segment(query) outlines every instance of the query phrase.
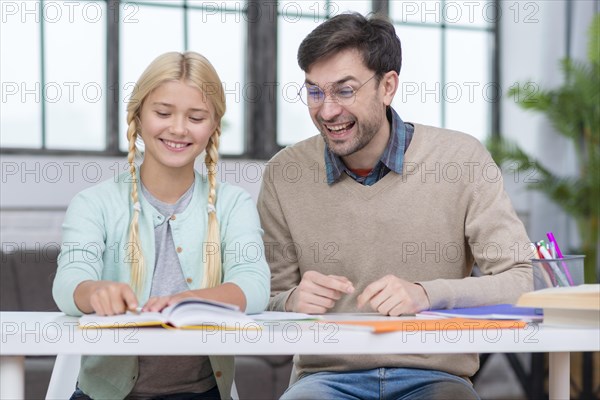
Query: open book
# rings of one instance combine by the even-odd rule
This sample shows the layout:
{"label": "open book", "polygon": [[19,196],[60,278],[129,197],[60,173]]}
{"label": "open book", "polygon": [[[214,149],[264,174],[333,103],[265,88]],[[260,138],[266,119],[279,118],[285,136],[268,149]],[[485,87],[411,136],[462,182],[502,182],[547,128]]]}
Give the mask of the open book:
{"label": "open book", "polygon": [[83,315],[79,320],[79,327],[85,329],[114,328],[126,328],[152,326],[161,326],[169,328],[200,329],[210,327],[221,329],[260,329],[255,321],[239,310],[237,306],[207,299],[197,298],[187,298],[164,309],[160,312],[128,312],[124,314],[109,316],[99,316],[95,314]]}
{"label": "open book", "polygon": [[562,287],[550,288],[524,293],[517,302],[517,306],[535,307],[539,307],[543,308],[544,317],[543,322],[547,325],[600,328],[600,284],[588,284],[571,287]]}

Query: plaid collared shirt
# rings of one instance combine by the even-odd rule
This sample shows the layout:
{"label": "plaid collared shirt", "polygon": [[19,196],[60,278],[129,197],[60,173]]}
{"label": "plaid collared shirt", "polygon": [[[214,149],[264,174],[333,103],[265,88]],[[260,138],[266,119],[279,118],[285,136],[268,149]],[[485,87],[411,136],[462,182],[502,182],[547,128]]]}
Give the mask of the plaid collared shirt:
{"label": "plaid collared shirt", "polygon": [[404,154],[412,139],[414,132],[414,126],[408,123],[404,123],[398,114],[389,106],[386,116],[391,123],[391,134],[387,145],[379,160],[375,166],[367,176],[361,176],[356,174],[349,169],[340,158],[331,152],[326,146],[324,154],[325,158],[325,165],[327,176],[327,181],[330,186],[338,180],[344,172],[361,184],[369,186],[374,184],[384,177],[388,172],[393,171],[398,174],[402,174]]}

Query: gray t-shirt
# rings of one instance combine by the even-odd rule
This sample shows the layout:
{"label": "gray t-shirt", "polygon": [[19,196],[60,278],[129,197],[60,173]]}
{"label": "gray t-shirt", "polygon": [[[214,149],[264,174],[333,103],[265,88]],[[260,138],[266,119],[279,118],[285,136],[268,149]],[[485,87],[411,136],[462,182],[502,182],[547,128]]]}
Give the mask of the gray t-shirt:
{"label": "gray t-shirt", "polygon": [[[181,393],[187,392],[202,393],[207,391],[217,385],[208,356],[140,356],[138,380],[128,398],[132,399],[153,397],[158,394]],[[164,203],[157,199],[142,185],[142,194],[152,206],[164,216],[163,222],[155,227],[155,265],[150,296],[167,296],[179,293],[188,289],[176,251],[171,228],[172,217],[184,211],[191,201],[194,185],[194,183],[175,204]]]}

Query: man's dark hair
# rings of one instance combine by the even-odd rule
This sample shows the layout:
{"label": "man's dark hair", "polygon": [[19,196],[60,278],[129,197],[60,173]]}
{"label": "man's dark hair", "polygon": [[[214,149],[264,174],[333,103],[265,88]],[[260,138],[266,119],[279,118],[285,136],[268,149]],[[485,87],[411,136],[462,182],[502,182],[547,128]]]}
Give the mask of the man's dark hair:
{"label": "man's dark hair", "polygon": [[399,74],[402,62],[402,54],[400,40],[396,34],[394,27],[387,18],[377,15],[366,17],[358,13],[344,13],[331,18],[314,29],[300,44],[297,57],[299,66],[303,71],[307,72],[311,65],[321,59],[330,56],[347,49],[355,49],[359,51],[366,66],[380,77],[387,72],[394,70]]}

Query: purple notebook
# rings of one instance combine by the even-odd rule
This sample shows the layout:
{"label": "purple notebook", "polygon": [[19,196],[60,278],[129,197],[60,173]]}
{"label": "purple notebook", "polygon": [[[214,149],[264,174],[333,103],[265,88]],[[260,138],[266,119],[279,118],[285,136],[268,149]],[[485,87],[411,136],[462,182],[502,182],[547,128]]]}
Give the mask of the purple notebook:
{"label": "purple notebook", "polygon": [[457,317],[479,319],[519,320],[534,321],[539,321],[543,320],[543,311],[541,308],[527,307],[519,307],[509,304],[500,304],[496,305],[483,306],[467,308],[461,308],[424,311],[419,314],[453,317]]}

